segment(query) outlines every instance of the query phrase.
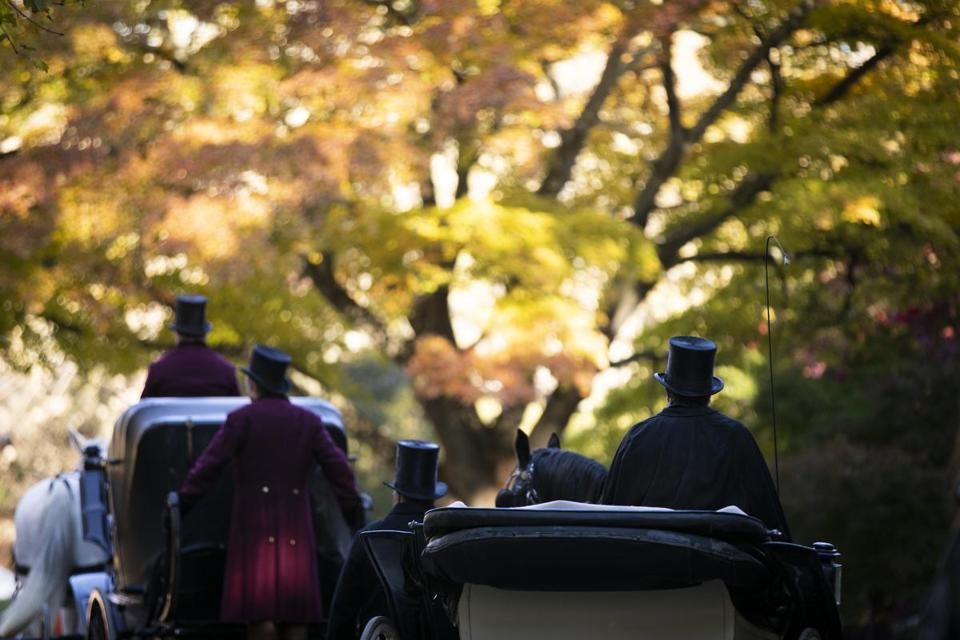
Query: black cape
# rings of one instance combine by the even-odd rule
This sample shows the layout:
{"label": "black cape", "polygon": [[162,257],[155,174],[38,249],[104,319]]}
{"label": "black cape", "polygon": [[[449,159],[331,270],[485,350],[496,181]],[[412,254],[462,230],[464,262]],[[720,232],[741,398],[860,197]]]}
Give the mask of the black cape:
{"label": "black cape", "polygon": [[677,509],[713,510],[732,505],[761,520],[770,529],[779,529],[789,540],[789,529],[769,469],[752,435],[743,424],[706,406],[682,406],[674,405],[631,428],[621,443],[612,463],[601,500],[602,504],[665,507]]}
{"label": "black cape", "polygon": [[426,511],[433,508],[432,504],[412,501],[397,504],[385,517],[366,526],[355,535],[345,564],[337,584],[328,620],[327,640],[352,640],[357,638],[368,620],[376,615],[389,615],[387,602],[372,564],[360,541],[359,532],[374,530],[409,530],[409,523],[414,520],[422,522]]}

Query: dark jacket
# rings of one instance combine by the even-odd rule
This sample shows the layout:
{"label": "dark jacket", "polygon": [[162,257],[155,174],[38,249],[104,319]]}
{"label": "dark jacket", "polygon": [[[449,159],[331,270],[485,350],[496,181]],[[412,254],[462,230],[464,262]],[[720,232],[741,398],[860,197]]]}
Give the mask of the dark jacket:
{"label": "dark jacket", "polygon": [[778,529],[789,538],[786,520],[768,467],[752,435],[743,424],[707,406],[670,406],[658,414],[632,427],[621,443],[611,465],[601,501],[605,504],[666,507],[680,509],[714,510],[733,505],[764,522],[767,527]]}
{"label": "dark jacket", "polygon": [[208,346],[201,344],[182,344],[166,352],[156,361],[150,365],[141,398],[156,397],[190,397],[235,396],[240,395],[234,366]]}
{"label": "dark jacket", "polygon": [[266,397],[233,411],[189,472],[181,488],[184,501],[195,500],[213,484],[226,462],[233,459],[234,489],[222,604],[222,619],[233,622],[272,621],[294,623],[321,622],[323,614],[308,483],[315,465],[319,462],[343,510],[355,510],[360,501],[352,471],[343,452],[332,440],[318,416],[289,402],[286,397]]}
{"label": "dark jacket", "polygon": [[[359,533],[354,537],[347,559],[336,588],[328,622],[327,640],[353,640],[359,636],[363,626],[371,618],[377,615],[388,615],[387,603],[374,569],[360,541]],[[409,521],[423,521],[425,512],[434,506],[429,503],[411,501],[397,504],[385,517],[366,526],[360,531],[381,530],[394,530],[409,531]]]}

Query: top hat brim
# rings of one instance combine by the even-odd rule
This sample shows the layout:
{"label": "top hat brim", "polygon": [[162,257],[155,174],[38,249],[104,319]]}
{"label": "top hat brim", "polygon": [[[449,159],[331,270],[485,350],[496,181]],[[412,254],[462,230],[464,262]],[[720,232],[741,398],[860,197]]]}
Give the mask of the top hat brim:
{"label": "top hat brim", "polygon": [[246,367],[241,367],[241,371],[263,388],[271,392],[281,394],[286,394],[290,388],[290,381],[285,377],[280,385],[271,384]]}
{"label": "top hat brim", "polygon": [[705,390],[699,390],[685,389],[672,384],[667,378],[665,373],[659,372],[653,376],[659,383],[670,391],[679,395],[693,397],[716,394],[724,388],[724,383],[722,379],[716,376],[712,376],[711,387],[709,391]]}
{"label": "top hat brim", "polygon": [[212,323],[208,322],[204,322],[203,330],[197,330],[200,328],[193,326],[189,326],[179,325],[175,323],[170,325],[169,328],[177,333],[189,336],[204,336],[212,330]]}
{"label": "top hat brim", "polygon": [[394,482],[384,481],[383,484],[397,492],[399,494],[407,498],[428,501],[434,500],[446,495],[448,488],[445,482],[440,481],[436,482],[435,489],[433,494],[423,494],[412,491],[408,491],[397,486]]}

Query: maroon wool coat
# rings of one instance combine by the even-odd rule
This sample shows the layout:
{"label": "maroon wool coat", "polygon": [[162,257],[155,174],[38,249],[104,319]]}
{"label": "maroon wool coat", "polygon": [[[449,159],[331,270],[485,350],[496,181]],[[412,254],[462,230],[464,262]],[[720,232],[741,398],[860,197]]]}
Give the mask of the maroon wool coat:
{"label": "maroon wool coat", "polygon": [[240,395],[234,365],[204,344],[182,344],[166,352],[156,361],[150,365],[141,398],[156,397],[189,397],[234,396]]}
{"label": "maroon wool coat", "polygon": [[318,415],[289,402],[286,397],[266,397],[233,411],[190,470],[181,488],[181,496],[188,501],[196,499],[212,486],[226,462],[233,459],[234,492],[221,613],[224,621],[235,622],[271,621],[297,624],[321,622],[323,615],[308,483],[314,465],[319,462],[343,509],[356,508],[360,500],[351,468],[345,456],[332,440]]}

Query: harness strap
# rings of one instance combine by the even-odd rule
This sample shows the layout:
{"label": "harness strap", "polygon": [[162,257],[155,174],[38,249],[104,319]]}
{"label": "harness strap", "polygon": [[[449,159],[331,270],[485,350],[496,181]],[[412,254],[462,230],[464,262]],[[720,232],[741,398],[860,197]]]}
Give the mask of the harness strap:
{"label": "harness strap", "polygon": [[[79,574],[105,571],[108,567],[110,563],[97,563],[99,564],[78,566],[71,568],[70,574],[71,576]],[[26,576],[30,573],[31,569],[30,567],[15,562],[14,567],[15,574]]]}

